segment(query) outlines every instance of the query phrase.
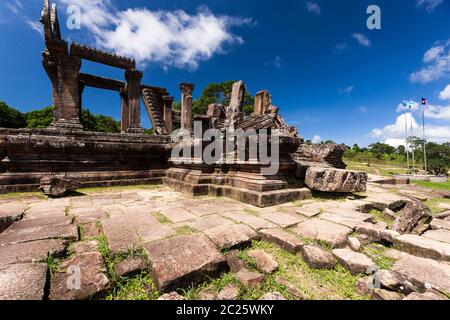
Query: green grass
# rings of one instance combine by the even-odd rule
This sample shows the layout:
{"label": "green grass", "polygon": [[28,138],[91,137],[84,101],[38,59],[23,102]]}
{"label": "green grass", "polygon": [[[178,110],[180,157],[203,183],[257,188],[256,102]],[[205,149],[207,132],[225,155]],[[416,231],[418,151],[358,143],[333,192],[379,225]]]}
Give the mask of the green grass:
{"label": "green grass", "polygon": [[54,274],[56,272],[60,272],[60,263],[59,259],[57,259],[51,254],[49,254],[46,261],[50,274]]}
{"label": "green grass", "polygon": [[438,183],[427,181],[425,181],[413,180],[412,183],[416,184],[416,185],[421,187],[435,190],[439,190],[450,191],[450,181],[449,181],[442,183]]}
{"label": "green grass", "polygon": [[160,212],[153,212],[152,215],[159,223],[164,224],[171,224],[172,222],[172,221]]}
{"label": "green grass", "polygon": [[365,254],[372,259],[375,264],[381,269],[390,270],[393,266],[395,264],[395,260],[385,256],[384,253],[385,249],[374,245],[372,246],[368,245],[370,246],[366,246],[363,252]]}
{"label": "green grass", "polygon": [[82,188],[77,190],[78,193],[87,194],[99,193],[112,191],[141,190],[154,190],[158,189],[162,187],[162,185],[134,185],[132,186],[120,186],[106,187],[86,188]]}
{"label": "green grass", "polygon": [[137,277],[131,278],[126,278],[120,279],[106,295],[105,298],[107,300],[155,300],[159,298],[161,294],[157,290],[155,285],[151,277],[148,273],[143,273]]}
{"label": "green grass", "polygon": [[18,200],[22,200],[31,197],[37,197],[43,200],[47,200],[48,198],[43,194],[39,192],[31,192],[27,193],[14,193],[0,194],[0,200],[7,199]]}
{"label": "green grass", "polygon": [[448,204],[450,207],[450,199],[442,198],[434,198],[425,202],[425,203],[429,208],[433,214],[437,214],[447,210],[449,210],[439,206],[441,204]]}
{"label": "green grass", "polygon": [[356,161],[345,160],[348,170],[363,171],[372,174],[386,176],[390,176],[393,174],[406,174],[408,169],[404,166],[398,163],[394,162],[383,161],[383,163],[372,163],[368,167],[367,163],[355,162]]}
{"label": "green grass", "polygon": [[177,235],[189,235],[198,234],[200,231],[194,228],[185,225],[175,228],[175,231]]}
{"label": "green grass", "polygon": [[377,222],[382,222],[387,224],[389,228],[391,228],[393,224],[393,221],[390,219],[384,216],[383,212],[379,210],[375,209],[374,209],[370,211],[370,214],[374,217]]}

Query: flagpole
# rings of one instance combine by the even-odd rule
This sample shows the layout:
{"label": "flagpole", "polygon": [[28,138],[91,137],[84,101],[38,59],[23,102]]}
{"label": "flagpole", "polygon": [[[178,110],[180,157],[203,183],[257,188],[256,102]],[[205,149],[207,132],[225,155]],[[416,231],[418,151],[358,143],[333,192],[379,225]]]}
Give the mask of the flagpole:
{"label": "flagpole", "polygon": [[411,118],[411,125],[410,130],[411,128],[411,143],[410,141],[412,152],[412,170],[414,174],[415,172],[415,150],[413,134],[413,119],[411,105],[409,105],[410,112]]}
{"label": "flagpole", "polygon": [[426,142],[425,133],[425,112],[426,102],[428,102],[424,99],[422,106],[422,111],[423,129],[423,142],[424,160],[424,165],[425,173],[427,173],[428,172],[427,161]]}
{"label": "flagpole", "polygon": [[406,145],[405,149],[407,158],[407,165],[408,173],[410,169],[409,152],[408,134],[407,117],[407,113],[406,111],[404,115],[405,117],[405,141]]}

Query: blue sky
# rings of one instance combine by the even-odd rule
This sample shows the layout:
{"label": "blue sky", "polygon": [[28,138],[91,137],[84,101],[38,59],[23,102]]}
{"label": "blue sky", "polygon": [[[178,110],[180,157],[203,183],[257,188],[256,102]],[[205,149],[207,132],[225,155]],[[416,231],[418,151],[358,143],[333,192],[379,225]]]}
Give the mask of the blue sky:
{"label": "blue sky", "polygon": [[[307,139],[324,140],[331,139],[341,143],[367,145],[376,141],[386,141],[392,144],[399,144],[403,138],[405,117],[399,107],[403,98],[416,102],[424,95],[430,100],[430,106],[427,110],[427,133],[430,140],[439,142],[450,141],[450,0],[339,0],[276,0],[207,1],[137,0],[118,1],[114,0],[59,0],[58,5],[64,38],[135,57],[144,73],[144,83],[168,88],[172,95],[179,99],[178,83],[191,82],[196,84],[196,97],[208,83],[234,79],[243,79],[252,94],[263,89],[271,90],[274,105],[279,106],[287,122],[298,127],[301,134]],[[40,53],[44,46],[38,21],[42,5],[42,0],[0,0],[0,63],[3,75],[0,79],[0,99],[24,112],[52,104],[50,83],[42,67]],[[93,112],[106,114],[120,120],[120,99],[116,93],[93,89],[86,89],[83,99],[84,106]],[[84,61],[81,71],[123,80],[123,71]],[[381,8],[382,30],[368,30],[366,8],[373,3]],[[81,12],[81,30],[68,30],[66,8],[72,4],[79,4]],[[421,117],[418,109],[411,120],[416,134],[421,132]],[[142,112],[142,124],[146,127],[151,126],[146,114]]]}

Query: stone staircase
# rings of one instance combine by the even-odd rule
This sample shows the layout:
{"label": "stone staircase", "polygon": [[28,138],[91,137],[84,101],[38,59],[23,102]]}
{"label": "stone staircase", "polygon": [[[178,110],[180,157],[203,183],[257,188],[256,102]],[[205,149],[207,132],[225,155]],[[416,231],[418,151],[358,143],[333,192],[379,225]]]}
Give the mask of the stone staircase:
{"label": "stone staircase", "polygon": [[142,96],[144,103],[153,125],[153,129],[154,127],[157,134],[165,134],[165,129],[162,110],[158,106],[158,96],[150,89],[146,88],[142,90]]}

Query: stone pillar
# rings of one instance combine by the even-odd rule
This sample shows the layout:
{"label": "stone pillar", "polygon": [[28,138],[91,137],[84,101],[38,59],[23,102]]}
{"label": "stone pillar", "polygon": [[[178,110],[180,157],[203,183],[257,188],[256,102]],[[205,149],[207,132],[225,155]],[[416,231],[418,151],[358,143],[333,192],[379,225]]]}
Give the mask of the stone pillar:
{"label": "stone pillar", "polygon": [[164,107],[163,113],[165,129],[167,134],[172,134],[173,130],[172,110],[172,106],[174,99],[174,97],[168,96],[164,96],[163,99],[163,109]]}
{"label": "stone pillar", "polygon": [[192,95],[194,88],[194,84],[183,83],[180,84],[181,96],[181,129],[185,129],[192,133],[193,128],[192,105],[193,100]]}
{"label": "stone pillar", "polygon": [[79,80],[79,73],[81,66],[81,59],[70,56],[59,56],[52,60],[54,67],[45,64],[49,61],[44,61],[44,65],[51,79],[53,90],[54,118],[50,128],[57,128],[75,130],[82,130],[83,128],[80,121],[81,111],[81,94]]}
{"label": "stone pillar", "polygon": [[269,112],[269,109],[272,103],[271,104],[271,99],[270,94],[267,90],[263,90],[263,91],[258,92],[255,97],[254,114],[257,115],[263,115]]}
{"label": "stone pillar", "polygon": [[241,119],[243,106],[245,95],[245,86],[243,81],[239,81],[234,83],[232,88],[232,92],[229,106],[227,107],[226,118],[227,118],[225,124],[227,127],[231,127],[235,128],[238,121]]}
{"label": "stone pillar", "polygon": [[121,104],[121,131],[122,133],[126,133],[128,129],[130,124],[129,121],[129,116],[130,110],[129,112],[128,97],[127,90],[128,89],[124,88],[120,90]]}
{"label": "stone pillar", "polygon": [[135,70],[127,70],[125,75],[127,82],[127,88],[129,115],[129,127],[127,128],[127,132],[132,133],[143,133],[144,129],[140,125],[140,111],[141,106],[140,102],[141,92],[141,81],[143,74],[142,72]]}

